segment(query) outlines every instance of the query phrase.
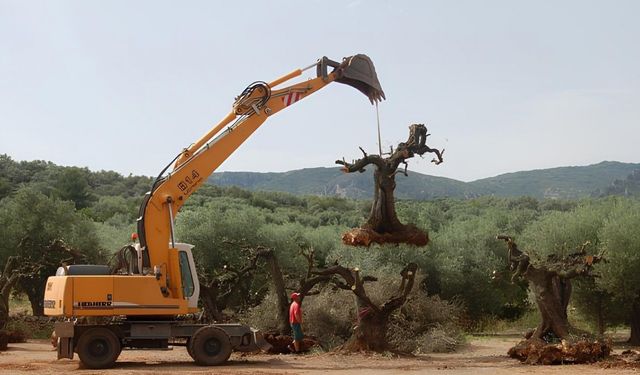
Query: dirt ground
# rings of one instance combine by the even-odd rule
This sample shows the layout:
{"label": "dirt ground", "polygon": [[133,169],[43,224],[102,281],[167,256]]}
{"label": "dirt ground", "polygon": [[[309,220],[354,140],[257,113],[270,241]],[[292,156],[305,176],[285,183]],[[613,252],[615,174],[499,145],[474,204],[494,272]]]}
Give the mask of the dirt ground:
{"label": "dirt ground", "polygon": [[[520,339],[514,336],[472,337],[467,344],[455,353],[422,355],[413,357],[392,357],[381,355],[345,355],[330,353],[299,355],[245,355],[233,354],[227,365],[213,368],[195,366],[183,347],[177,347],[169,351],[123,350],[114,369],[99,371],[82,369],[77,358],[73,360],[56,360],[56,353],[47,340],[35,340],[22,344],[10,344],[10,350],[0,353],[0,374],[97,374],[102,373],[115,374],[171,374],[177,372],[184,374],[318,374],[334,373],[339,374],[422,374],[436,372],[447,374],[521,374],[525,373],[548,374],[579,375],[600,374],[639,374],[639,369],[605,368],[601,365],[530,366],[522,364],[506,356],[507,349]],[[621,349],[615,349],[614,354],[620,353]]]}

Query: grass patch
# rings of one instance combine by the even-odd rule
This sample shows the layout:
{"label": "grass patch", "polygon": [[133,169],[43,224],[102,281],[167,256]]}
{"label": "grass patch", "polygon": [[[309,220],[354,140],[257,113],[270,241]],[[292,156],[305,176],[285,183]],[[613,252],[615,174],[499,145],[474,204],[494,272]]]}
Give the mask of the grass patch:
{"label": "grass patch", "polygon": [[540,317],[537,310],[531,309],[526,312],[519,318],[515,320],[509,320],[499,319],[495,317],[485,317],[478,321],[474,329],[469,333],[476,334],[486,334],[490,335],[503,334],[521,334],[530,329],[534,328],[538,325]]}
{"label": "grass patch", "polygon": [[[477,322],[476,328],[468,333],[473,334],[499,335],[497,334],[523,334],[529,330],[536,328],[540,321],[541,317],[537,309],[531,309],[526,312],[518,319],[512,321],[508,320],[500,319],[493,317],[486,317]],[[570,324],[574,327],[587,332],[595,332],[596,328],[588,323],[587,319],[570,306],[568,310],[568,319]]]}
{"label": "grass patch", "polygon": [[28,299],[25,295],[21,294],[12,294],[10,297],[9,302],[10,316],[19,316],[30,315],[32,312],[31,305]]}

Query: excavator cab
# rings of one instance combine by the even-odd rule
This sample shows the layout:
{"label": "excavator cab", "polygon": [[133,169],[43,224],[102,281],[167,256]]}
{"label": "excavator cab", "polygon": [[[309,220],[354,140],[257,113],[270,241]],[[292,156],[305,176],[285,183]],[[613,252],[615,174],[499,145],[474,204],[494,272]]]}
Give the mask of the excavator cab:
{"label": "excavator cab", "polygon": [[335,81],[355,88],[367,96],[372,104],[379,102],[386,98],[383,90],[377,76],[374,65],[370,58],[363,54],[358,54],[353,56],[343,58],[342,64],[332,60],[325,56],[319,59],[317,66],[317,76],[326,80],[329,73],[327,70],[329,66],[333,68],[338,77]]}

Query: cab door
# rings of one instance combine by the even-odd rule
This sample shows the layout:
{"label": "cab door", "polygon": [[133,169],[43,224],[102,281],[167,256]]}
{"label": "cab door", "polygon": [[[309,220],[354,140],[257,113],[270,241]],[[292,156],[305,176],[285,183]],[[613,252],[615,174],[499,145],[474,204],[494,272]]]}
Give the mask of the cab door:
{"label": "cab door", "polygon": [[192,252],[193,245],[182,243],[176,243],[175,247],[178,251],[179,262],[181,277],[181,282],[184,298],[188,300],[188,307],[191,309],[197,309],[200,289],[200,287]]}

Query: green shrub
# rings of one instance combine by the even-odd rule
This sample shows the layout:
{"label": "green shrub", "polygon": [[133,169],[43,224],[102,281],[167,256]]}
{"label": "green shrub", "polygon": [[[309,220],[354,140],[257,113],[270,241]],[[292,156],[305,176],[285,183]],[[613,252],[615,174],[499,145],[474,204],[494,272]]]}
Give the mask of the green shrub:
{"label": "green shrub", "polygon": [[428,296],[421,291],[415,291],[402,308],[391,319],[388,332],[388,341],[395,349],[416,354],[436,352],[447,352],[454,351],[464,340],[463,333],[458,321],[463,312],[463,308],[458,303],[442,300],[437,296]]}
{"label": "green shrub", "polygon": [[328,286],[320,294],[309,296],[304,299],[303,308],[305,320],[304,328],[308,334],[317,338],[324,349],[330,349],[338,346],[344,343],[352,335],[352,329],[355,324],[355,306],[354,295],[348,291],[338,290],[333,290]]}
{"label": "green shrub", "polygon": [[9,341],[12,342],[24,342],[25,339],[49,339],[54,329],[54,323],[46,319],[39,319],[35,317],[27,316],[25,317],[11,317],[7,325],[6,330],[13,333],[10,337],[19,341]]}

